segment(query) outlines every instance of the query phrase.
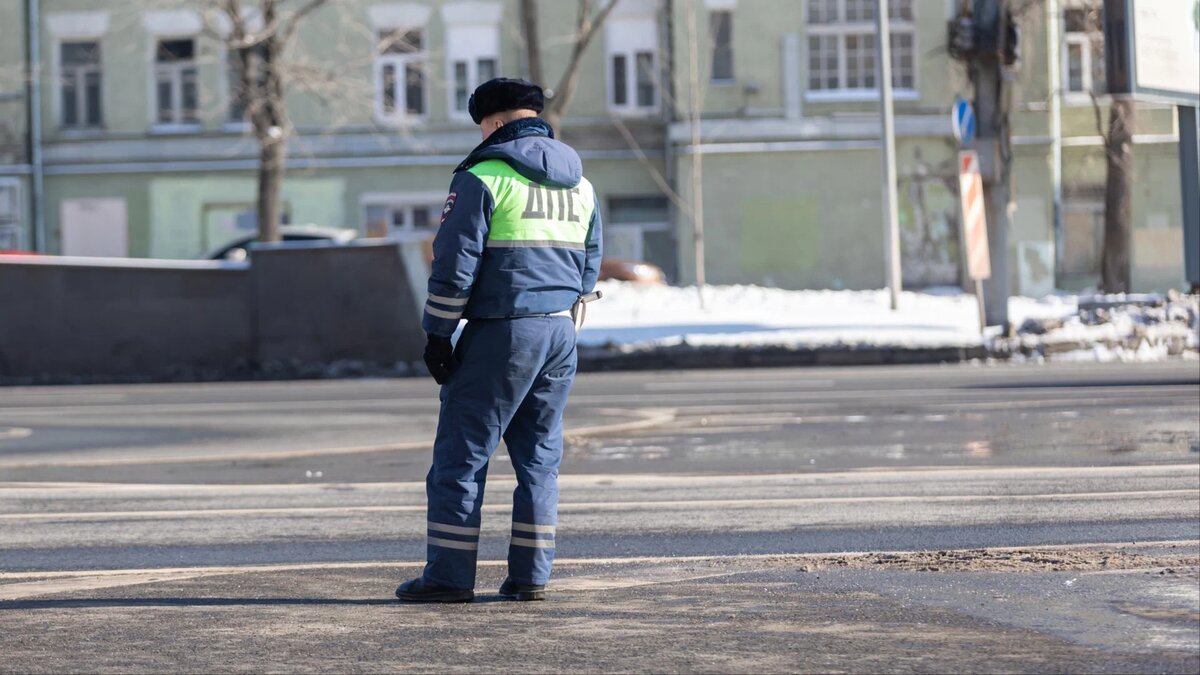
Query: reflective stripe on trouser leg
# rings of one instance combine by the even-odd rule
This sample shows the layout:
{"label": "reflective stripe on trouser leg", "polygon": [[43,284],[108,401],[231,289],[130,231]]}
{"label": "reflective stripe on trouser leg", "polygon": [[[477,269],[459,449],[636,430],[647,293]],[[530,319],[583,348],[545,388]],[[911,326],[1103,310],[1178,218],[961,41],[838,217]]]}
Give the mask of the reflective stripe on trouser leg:
{"label": "reflective stripe on trouser leg", "polygon": [[508,558],[510,578],[520,583],[542,585],[549,580],[555,552],[558,495],[557,478],[563,450],[562,417],[576,369],[575,334],[572,321],[549,318],[541,320],[547,322],[551,338],[550,356],[505,432],[504,438],[518,481],[513,497],[513,519]]}

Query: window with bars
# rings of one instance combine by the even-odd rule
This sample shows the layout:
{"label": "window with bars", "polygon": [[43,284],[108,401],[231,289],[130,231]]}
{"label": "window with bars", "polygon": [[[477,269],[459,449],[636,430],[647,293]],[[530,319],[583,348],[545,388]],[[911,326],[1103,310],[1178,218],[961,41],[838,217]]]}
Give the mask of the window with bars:
{"label": "window with bars", "polygon": [[1106,77],[1104,65],[1104,54],[1103,35],[1100,24],[1098,7],[1079,7],[1064,9],[1063,24],[1064,29],[1062,67],[1062,85],[1067,96],[1090,99],[1092,93],[1102,95],[1106,93]]}
{"label": "window with bars", "polygon": [[[869,93],[877,88],[876,1],[872,0],[808,0],[808,64],[809,68],[808,89],[810,93]],[[889,6],[890,32],[893,88],[903,91],[916,91],[916,45],[913,0],[892,0]]]}
{"label": "window with bars", "polygon": [[191,38],[160,39],[157,44],[155,59],[155,123],[162,125],[189,125],[198,123],[198,97],[195,40]]}
{"label": "window with bars", "polygon": [[375,65],[376,113],[380,119],[395,121],[425,117],[427,109],[427,56],[423,28],[411,29],[390,29],[379,32]]}
{"label": "window with bars", "polygon": [[64,42],[60,46],[60,126],[65,129],[99,128],[103,123],[101,54],[99,42]]}
{"label": "window with bars", "polygon": [[711,65],[711,82],[730,82],[734,80],[732,28],[733,24],[733,12],[729,10],[714,10],[709,13],[710,34],[712,44]]}

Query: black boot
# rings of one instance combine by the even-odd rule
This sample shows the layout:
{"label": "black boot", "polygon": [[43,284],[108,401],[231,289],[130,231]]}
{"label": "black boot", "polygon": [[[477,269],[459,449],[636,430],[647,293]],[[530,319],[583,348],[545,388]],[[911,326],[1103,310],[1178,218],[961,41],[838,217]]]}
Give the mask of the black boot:
{"label": "black boot", "polygon": [[462,603],[471,602],[474,598],[473,590],[459,589],[442,586],[425,581],[422,576],[402,583],[396,590],[396,596],[401,600],[406,602],[427,603]]}
{"label": "black boot", "polygon": [[514,581],[510,578],[506,577],[499,590],[499,594],[503,597],[511,600],[526,601],[545,600],[545,585],[522,584]]}

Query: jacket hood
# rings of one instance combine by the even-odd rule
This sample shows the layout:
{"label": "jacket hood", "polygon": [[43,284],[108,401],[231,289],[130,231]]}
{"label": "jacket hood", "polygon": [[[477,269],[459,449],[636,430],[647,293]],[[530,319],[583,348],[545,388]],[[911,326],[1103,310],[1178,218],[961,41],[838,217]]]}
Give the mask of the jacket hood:
{"label": "jacket hood", "polygon": [[455,171],[463,171],[485,160],[499,159],[504,161],[525,178],[538,184],[556,187],[572,188],[578,185],[582,178],[582,163],[577,153],[567,145],[554,139],[551,127],[541,118],[525,118],[510,123],[498,130],[471,152]]}

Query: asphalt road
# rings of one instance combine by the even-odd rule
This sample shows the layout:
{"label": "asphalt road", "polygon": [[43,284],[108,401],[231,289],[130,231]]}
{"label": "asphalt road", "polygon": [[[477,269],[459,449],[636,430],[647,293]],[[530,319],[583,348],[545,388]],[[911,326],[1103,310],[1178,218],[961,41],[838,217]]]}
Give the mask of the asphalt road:
{"label": "asphalt road", "polygon": [[[597,639],[624,625],[598,608],[653,625],[622,644],[598,641],[591,670],[819,670],[823,668],[914,670],[959,669],[1196,671],[1200,663],[1200,581],[1196,570],[1200,525],[1200,363],[1181,361],[1155,365],[962,366],[595,374],[580,377],[568,415],[559,534],[559,610],[586,636],[563,633],[554,644]],[[279,632],[316,608],[338,618],[302,634],[322,645],[347,626],[364,606],[394,607],[388,593],[423,560],[424,479],[436,414],[436,388],[424,379],[355,381],[0,389],[0,616],[17,630],[0,635],[1,670],[36,670],[35,653],[60,653],[44,670],[80,668],[69,652],[116,670],[236,670],[230,653],[150,650],[173,626],[212,611],[229,631],[271,620]],[[337,647],[338,669],[523,669],[518,661],[455,660],[434,648],[405,652]],[[481,584],[495,584],[502,572],[512,476],[503,447],[493,460],[485,507]],[[870,609],[899,623],[875,623],[874,634],[904,655],[914,647],[890,627],[928,622],[941,636],[922,659],[869,661],[848,646],[872,623]],[[241,667],[320,671],[320,655],[272,633],[255,638],[262,655]],[[800,653],[773,638],[816,639],[801,623],[816,620],[792,601],[808,598],[838,627],[842,647]],[[710,632],[677,612],[721,613],[724,594],[731,606],[763,610],[755,621]],[[687,659],[629,661],[643,641],[650,656],[660,631],[695,637]],[[95,648],[78,651],[46,626],[70,626],[95,637]],[[961,564],[915,563],[922,551],[969,550]],[[102,634],[117,630],[144,648],[104,651]],[[436,643],[417,614],[387,617]],[[500,610],[481,609],[458,623],[491,625]],[[531,670],[583,667],[561,654]],[[855,551],[894,555],[857,568]],[[307,600],[286,600],[299,583]],[[963,648],[975,649],[981,658],[963,662]],[[526,635],[529,650],[546,646]],[[739,649],[720,652],[723,638]]]}

